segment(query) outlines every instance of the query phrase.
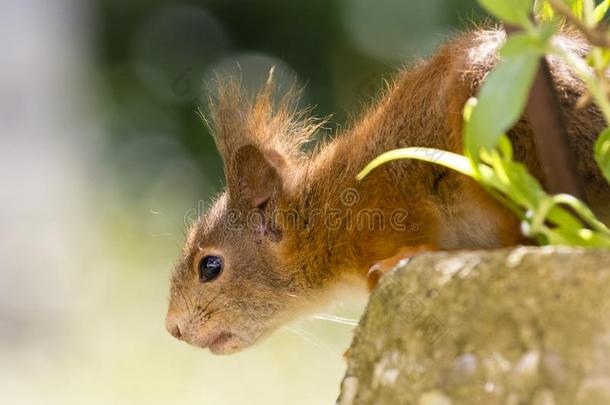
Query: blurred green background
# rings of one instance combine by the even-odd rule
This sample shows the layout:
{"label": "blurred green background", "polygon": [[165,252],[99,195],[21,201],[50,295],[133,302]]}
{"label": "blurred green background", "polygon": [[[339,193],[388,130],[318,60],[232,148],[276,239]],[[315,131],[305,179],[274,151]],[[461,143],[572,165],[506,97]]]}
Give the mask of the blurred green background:
{"label": "blurred green background", "polygon": [[[356,116],[384,85],[384,80],[399,68],[429,54],[454,32],[484,18],[471,0],[300,0],[209,0],[205,1],[113,0],[7,0],[0,3],[0,319],[0,403],[13,404],[167,404],[333,404],[345,366],[341,355],[349,344],[353,326],[310,318],[296,322],[256,347],[230,357],[217,357],[173,340],[164,330],[169,274],[183,241],[186,220],[203,211],[211,197],[223,187],[222,167],[211,138],[196,111],[204,111],[215,74],[237,74],[252,92],[264,81],[270,66],[276,66],[282,84],[294,78],[305,87],[303,105],[315,105],[316,116],[333,115],[331,130],[341,130],[349,116]],[[341,297],[329,312],[357,320],[365,301],[363,295]]]}

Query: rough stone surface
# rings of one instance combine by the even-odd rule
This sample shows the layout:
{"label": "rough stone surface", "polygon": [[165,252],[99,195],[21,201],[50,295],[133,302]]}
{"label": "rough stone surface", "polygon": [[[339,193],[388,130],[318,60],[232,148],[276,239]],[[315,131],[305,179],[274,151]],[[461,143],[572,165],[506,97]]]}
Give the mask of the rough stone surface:
{"label": "rough stone surface", "polygon": [[349,353],[347,374],[343,382],[339,404],[408,404],[431,405],[467,404],[534,404],[538,405],[581,404],[610,404],[610,252],[559,248],[522,248],[508,250],[421,255],[383,277],[370,302],[357,330]]}

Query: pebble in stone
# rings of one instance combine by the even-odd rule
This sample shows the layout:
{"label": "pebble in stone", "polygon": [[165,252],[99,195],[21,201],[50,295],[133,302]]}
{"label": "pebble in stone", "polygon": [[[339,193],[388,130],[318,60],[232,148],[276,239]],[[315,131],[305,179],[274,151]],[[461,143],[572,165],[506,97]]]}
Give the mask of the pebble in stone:
{"label": "pebble in stone", "polygon": [[511,382],[515,387],[528,388],[536,385],[539,378],[540,353],[537,351],[529,351],[522,356],[514,367],[511,372]]}
{"label": "pebble in stone", "polygon": [[495,384],[491,382],[486,382],[484,386],[484,391],[488,393],[494,393],[496,390],[496,386]]}
{"label": "pebble in stone", "polygon": [[388,386],[386,385],[391,385],[395,384],[400,372],[399,371],[398,369],[388,369],[383,373],[382,380],[382,384]]}
{"label": "pebble in stone", "polygon": [[375,365],[373,374],[372,387],[377,388],[380,386],[384,386],[393,385],[396,381],[399,374],[399,370],[395,368],[389,368],[388,365],[397,363],[398,352],[394,352],[387,356],[386,356]]}
{"label": "pebble in stone", "polygon": [[484,358],[484,361],[483,361],[486,374],[491,377],[495,376],[499,376],[503,375],[510,370],[512,366],[511,362],[506,359],[500,352],[495,352],[490,355]]}
{"label": "pebble in stone", "polygon": [[447,383],[450,385],[461,385],[467,383],[470,379],[476,372],[478,368],[478,360],[476,356],[472,354],[463,354],[456,359],[453,363],[448,373],[447,378]]}

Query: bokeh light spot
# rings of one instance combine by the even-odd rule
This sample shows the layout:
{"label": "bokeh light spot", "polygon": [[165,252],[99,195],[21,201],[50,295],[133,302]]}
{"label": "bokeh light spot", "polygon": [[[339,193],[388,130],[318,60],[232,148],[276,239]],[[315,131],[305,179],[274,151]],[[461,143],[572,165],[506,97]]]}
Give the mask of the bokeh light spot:
{"label": "bokeh light spot", "polygon": [[402,59],[406,56],[423,56],[428,54],[443,41],[443,33],[446,29],[445,6],[443,0],[383,0],[379,1],[361,0],[343,0],[342,9],[342,19],[347,35],[357,49],[372,58],[384,61],[393,61]]}
{"label": "bokeh light spot", "polygon": [[230,41],[222,26],[213,15],[201,8],[182,6],[172,6],[153,13],[140,27],[134,37],[132,47],[132,60],[135,73],[145,84],[151,92],[166,100],[177,102],[189,102],[197,99],[201,91],[201,83],[200,79],[202,72],[228,49]]}

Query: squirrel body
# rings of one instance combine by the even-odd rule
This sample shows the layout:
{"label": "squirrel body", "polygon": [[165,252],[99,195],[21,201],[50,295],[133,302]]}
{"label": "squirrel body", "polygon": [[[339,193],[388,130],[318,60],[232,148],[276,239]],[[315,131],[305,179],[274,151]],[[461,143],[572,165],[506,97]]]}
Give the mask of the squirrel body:
{"label": "squirrel body", "polygon": [[[290,92],[274,104],[271,81],[254,100],[248,100],[235,82],[224,83],[212,108],[212,126],[217,145],[224,162],[228,188],[219,196],[211,210],[192,226],[180,259],[174,271],[166,327],[174,336],[217,353],[230,353],[251,345],[300,313],[310,311],[342,283],[365,283],[370,267],[406,248],[415,251],[434,249],[492,248],[524,243],[517,218],[470,178],[430,163],[408,160],[391,162],[379,168],[362,181],[355,181],[356,174],[378,155],[397,148],[422,146],[461,153],[463,148],[462,111],[467,100],[474,95],[497,62],[499,49],[506,39],[503,29],[468,31],[442,47],[434,57],[400,73],[378,102],[347,130],[330,141],[319,143],[313,151],[303,152],[302,146],[324,125],[296,109],[297,93]],[[581,176],[585,181],[585,193],[593,208],[607,222],[610,190],[592,157],[594,140],[607,125],[598,109],[591,105],[577,111],[575,105],[586,89],[568,68],[551,59],[550,64]],[[523,162],[534,176],[545,181],[536,155],[532,131],[525,115],[508,134],[515,151],[515,159]],[[575,33],[558,36],[561,45],[583,55],[589,48]]]}

